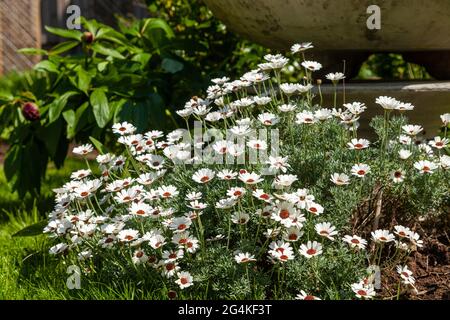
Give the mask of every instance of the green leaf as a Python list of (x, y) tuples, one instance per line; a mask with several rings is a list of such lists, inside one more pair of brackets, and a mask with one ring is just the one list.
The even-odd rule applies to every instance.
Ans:
[(60, 36), (60, 37), (72, 39), (74, 40), (81, 41), (82, 36), (82, 32), (81, 32), (77, 30), (72, 30), (57, 28), (53, 27), (45, 26), (45, 29), (49, 32), (56, 35)]
[(43, 234), (43, 230), (49, 222), (47, 220), (43, 220), (36, 223), (26, 227), (12, 235), (12, 237), (23, 237), (34, 236), (38, 236)]
[(49, 106), (49, 124), (53, 123), (54, 121), (58, 119), (60, 115), (67, 103), (68, 99), (72, 96), (77, 94), (77, 92), (71, 91), (65, 93), (61, 96), (55, 99)]
[(23, 54), (30, 55), (48, 55), (48, 54), (47, 50), (42, 49), (38, 48), (21, 48), (23, 49), (19, 49), (18, 52)]
[(174, 33), (168, 24), (163, 19), (157, 18), (149, 18), (147, 19), (146, 19), (143, 27), (141, 31), (141, 34), (147, 33), (148, 35), (148, 32), (157, 29), (163, 30), (167, 38), (172, 38), (175, 36)]
[(125, 58), (121, 53), (116, 50), (109, 48), (103, 46), (97, 42), (92, 45), (92, 49), (93, 51), (106, 56), (110, 56), (119, 59), (125, 59)]
[(90, 102), (92, 106), (95, 119), (97, 123), (100, 128), (104, 128), (111, 118), (111, 113), (109, 107), (107, 98), (104, 89), (98, 88), (93, 91), (90, 97)]
[(14, 95), (11, 92), (7, 91), (6, 91), (2, 89), (1, 91), (0, 89), (0, 100), (6, 101), (8, 102), (13, 100), (14, 99)]
[(109, 152), (108, 151), (107, 149), (101, 142), (94, 138), (95, 137), (90, 136), (89, 138), (90, 140), (96, 148), (101, 154), (105, 154)]
[(75, 135), (76, 121), (76, 115), (74, 110), (68, 110), (62, 113), (63, 117), (65, 120), (67, 124), (67, 137), (68, 139), (72, 139)]
[(57, 55), (65, 52), (70, 50), (75, 47), (78, 46), (79, 42), (75, 41), (68, 41), (60, 43), (51, 49), (50, 48), (49, 55)]
[(78, 75), (78, 83), (77, 87), (82, 91), (87, 94), (90, 86), (92, 77), (91, 76), (87, 71), (82, 68), (80, 68), (77, 73)]
[(138, 132), (143, 132), (149, 129), (150, 126), (161, 127), (164, 125), (164, 102), (161, 96), (156, 93), (150, 93), (147, 98), (148, 99), (135, 101), (130, 100), (126, 101), (123, 105), (119, 105), (116, 110), (115, 121), (127, 121), (133, 123), (136, 127)]
[(97, 21), (93, 20), (89, 20), (84, 17), (80, 17), (80, 21), (86, 29), (94, 35), (96, 35), (98, 29), (98, 25)]
[(26, 143), (20, 141), (10, 147), (5, 158), (4, 167), (5, 175), (10, 185), (14, 191), (18, 191), (20, 197), (23, 198), (27, 192), (34, 193), (40, 191), (41, 179), (45, 173), (48, 161), (48, 154), (45, 146), (36, 139), (32, 139)]
[(38, 63), (34, 66), (34, 69), (40, 71), (46, 71), (56, 73), (60, 72), (59, 71), (58, 67), (52, 62), (47, 60), (45, 60)]
[(63, 128), (63, 119), (58, 119), (58, 120), (46, 126), (41, 126), (37, 131), (37, 135), (44, 143), (48, 151), (50, 156), (53, 157), (56, 153), (59, 142), (60, 139), (64, 137), (62, 130)]
[(168, 72), (173, 74), (178, 72), (182, 70), (184, 67), (183, 63), (180, 62), (176, 60), (169, 58), (164, 58), (161, 65), (164, 70)]
[(147, 53), (139, 53), (135, 55), (134, 55), (131, 60), (134, 61), (138, 62), (143, 66), (147, 65), (151, 57), (151, 54)]
[(98, 71), (103, 72), (107, 67), (109, 63), (109, 61), (105, 61), (98, 63), (97, 67)]

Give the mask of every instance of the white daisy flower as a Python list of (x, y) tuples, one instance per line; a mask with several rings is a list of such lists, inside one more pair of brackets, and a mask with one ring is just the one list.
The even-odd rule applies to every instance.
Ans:
[(333, 173), (331, 176), (330, 182), (331, 180), (334, 184), (339, 186), (346, 185), (350, 184), (350, 181), (349, 176), (344, 173)]
[(376, 103), (383, 107), (383, 109), (388, 110), (392, 110), (397, 109), (397, 108), (400, 103), (397, 99), (390, 97), (385, 96), (381, 96), (377, 98), (376, 99)]
[(438, 165), (436, 163), (426, 160), (422, 160), (414, 163), (414, 168), (416, 168), (422, 174), (432, 174), (434, 170), (438, 169)]
[(303, 43), (297, 43), (293, 45), (292, 44), (291, 51), (294, 55), (295, 54), (297, 53), (306, 51), (306, 50), (314, 48), (314, 47), (311, 42), (305, 42)]
[(313, 295), (308, 295), (305, 291), (301, 290), (300, 289), (300, 293), (296, 295), (295, 299), (298, 300), (321, 300), (320, 298)]
[(369, 173), (370, 173), (370, 166), (366, 165), (368, 164), (359, 163), (352, 166), (351, 171), (352, 175), (354, 175), (358, 177), (363, 178)]
[(233, 212), (235, 213), (231, 216), (231, 220), (233, 223), (242, 225), (247, 224), (250, 219), (250, 217), (248, 214), (241, 212)]
[(364, 299), (370, 299), (375, 297), (376, 293), (373, 285), (370, 284), (366, 285), (364, 283), (360, 282), (359, 283), (355, 283), (351, 285), (351, 288), (355, 294), (357, 298)]
[(321, 69), (322, 68), (322, 64), (319, 63), (314, 61), (305, 61), (300, 64), (306, 69), (312, 71), (317, 71)]
[(328, 73), (325, 78), (333, 82), (334, 83), (336, 83), (341, 80), (345, 79), (345, 75), (344, 74), (340, 72), (335, 72), (337, 73)]
[(193, 278), (189, 272), (183, 271), (177, 274), (178, 279), (174, 282), (177, 284), (178, 284), (181, 289), (184, 289), (188, 287), (193, 285)]
[(74, 154), (80, 155), (84, 156), (90, 153), (94, 150), (93, 146), (90, 144), (85, 144), (74, 148), (73, 151)]
[(251, 253), (245, 252), (247, 253), (239, 253), (234, 256), (235, 261), (239, 264), (247, 263), (256, 261), (255, 256), (250, 254)]
[(367, 139), (352, 139), (351, 142), (347, 143), (349, 149), (358, 150), (364, 149), (369, 147), (370, 143)]
[(299, 253), (308, 259), (318, 255), (322, 254), (322, 245), (316, 241), (310, 242), (312, 241), (308, 241), (306, 245), (304, 244), (301, 245), (299, 251)]
[(133, 125), (128, 123), (129, 122), (121, 122), (123, 123), (118, 123), (114, 124), (112, 128), (114, 133), (121, 135), (125, 135), (132, 134), (136, 131), (136, 129)]
[(328, 222), (324, 222), (322, 223), (318, 223), (315, 225), (315, 229), (317, 233), (317, 234), (330, 240), (334, 241), (334, 236), (338, 234), (335, 227), (331, 225), (332, 224)]
[(441, 149), (446, 148), (450, 141), (449, 139), (445, 138), (441, 138), (440, 136), (436, 136), (433, 140), (429, 141), (429, 145), (437, 149)]
[(395, 240), (395, 236), (387, 230), (383, 230), (379, 229), (372, 232), (371, 233), (372, 237), (375, 242), (385, 243), (394, 241)]
[(350, 245), (350, 247), (360, 249), (365, 249), (367, 244), (367, 241), (364, 239), (356, 235), (351, 236), (349, 235), (345, 235), (342, 240)]
[(405, 174), (403, 170), (399, 169), (400, 170), (396, 170), (391, 173), (391, 178), (394, 183), (399, 183), (403, 182), (405, 178)]
[(403, 149), (402, 149), (398, 151), (400, 159), (405, 160), (409, 158), (412, 154), (409, 150)]
[(255, 173), (250, 173), (247, 172), (243, 173), (239, 173), (239, 177), (238, 175), (239, 180), (240, 180), (246, 184), (247, 184), (251, 185), (256, 184), (264, 180), (264, 179), (261, 178), (261, 176)]
[(407, 134), (410, 136), (415, 136), (421, 132), (423, 131), (423, 127), (419, 125), (404, 125), (403, 127), (402, 125), (402, 130)]

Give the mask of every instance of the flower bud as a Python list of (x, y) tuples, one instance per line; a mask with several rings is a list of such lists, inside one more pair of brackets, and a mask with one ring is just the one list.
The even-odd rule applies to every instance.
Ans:
[(26, 119), (30, 121), (36, 121), (40, 119), (40, 113), (38, 107), (35, 103), (29, 102), (27, 102), (23, 104), (22, 109), (22, 113), (25, 118)]
[(90, 44), (94, 41), (94, 35), (90, 32), (84, 32), (82, 38), (85, 43)]

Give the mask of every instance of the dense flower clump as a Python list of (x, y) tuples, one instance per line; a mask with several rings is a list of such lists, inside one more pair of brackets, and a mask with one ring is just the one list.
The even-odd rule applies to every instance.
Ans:
[[(441, 203), (449, 194), (444, 182), (449, 180), (450, 157), (444, 152), (449, 143), (446, 133), (427, 142), (420, 135), (422, 126), (408, 124), (403, 114), (415, 106), (383, 95), (374, 102), (384, 110), (384, 117), (378, 117), (372, 122), (379, 139), (358, 136), (359, 119), (368, 107), (360, 102), (345, 102), (338, 108), (336, 94), (333, 108), (325, 108), (317, 102), (323, 100), (313, 81), (313, 74), (322, 67), (320, 63), (306, 60), (303, 53), (313, 45), (306, 43), (294, 45), (291, 52), (302, 56), (299, 71), (305, 74), (304, 83), (282, 83), (283, 71), (290, 61), (280, 54), (265, 56), (259, 67), (232, 81), (226, 77), (213, 79), (205, 98), (193, 97), (178, 114), (186, 120), (187, 128), (196, 120), (196, 129), (176, 130), (165, 134), (159, 131), (140, 132), (130, 123), (116, 123), (112, 128), (123, 151), (119, 154), (101, 153), (96, 157), (97, 167), (72, 172), (72, 180), (56, 190), (56, 206), (44, 231), (59, 241), (49, 251), (83, 267), (92, 274), (97, 269), (108, 269), (108, 277), (138, 279), (145, 282), (149, 290), (189, 292), (188, 297), (320, 299), (370, 298), (377, 296), (377, 273), (366, 269), (396, 270), (405, 290), (414, 287), (415, 280), (406, 263), (408, 255), (423, 244), (418, 233), (411, 228), (396, 223), (379, 229), (390, 209), (382, 204), (389, 197), (401, 200), (411, 213), (439, 214)], [(82, 145), (72, 151), (84, 158), (93, 152), (92, 145)], [(340, 72), (326, 76), (335, 86), (346, 77)], [(449, 113), (441, 116), (444, 126), (449, 123)], [(432, 203), (424, 203), (419, 196), (425, 196)], [(376, 219), (373, 228), (366, 222)], [(407, 216), (405, 223), (418, 217)]]

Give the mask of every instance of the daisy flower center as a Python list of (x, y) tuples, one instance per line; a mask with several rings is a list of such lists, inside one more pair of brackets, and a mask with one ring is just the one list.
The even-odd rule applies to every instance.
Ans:
[(362, 169), (358, 171), (357, 174), (360, 175), (364, 175), (366, 173), (364, 169), (363, 171)]
[(315, 249), (311, 248), (309, 249), (305, 252), (309, 255), (313, 255), (316, 254), (317, 251)]
[(187, 278), (184, 278), (184, 277), (180, 279), (181, 284), (185, 285), (185, 284), (189, 283), (188, 282)]
[(170, 263), (166, 265), (166, 270), (169, 271), (173, 270), (175, 267), (175, 265), (171, 263)]
[(281, 209), (279, 216), (283, 219), (287, 219), (290, 215), (289, 211), (285, 209), (283, 209), (282, 211)]
[(205, 182), (209, 181), (209, 177), (207, 176), (203, 176), (200, 180), (201, 182)]
[(366, 296), (367, 294), (368, 293), (364, 290), (359, 290), (357, 291), (358, 295), (362, 296)]

